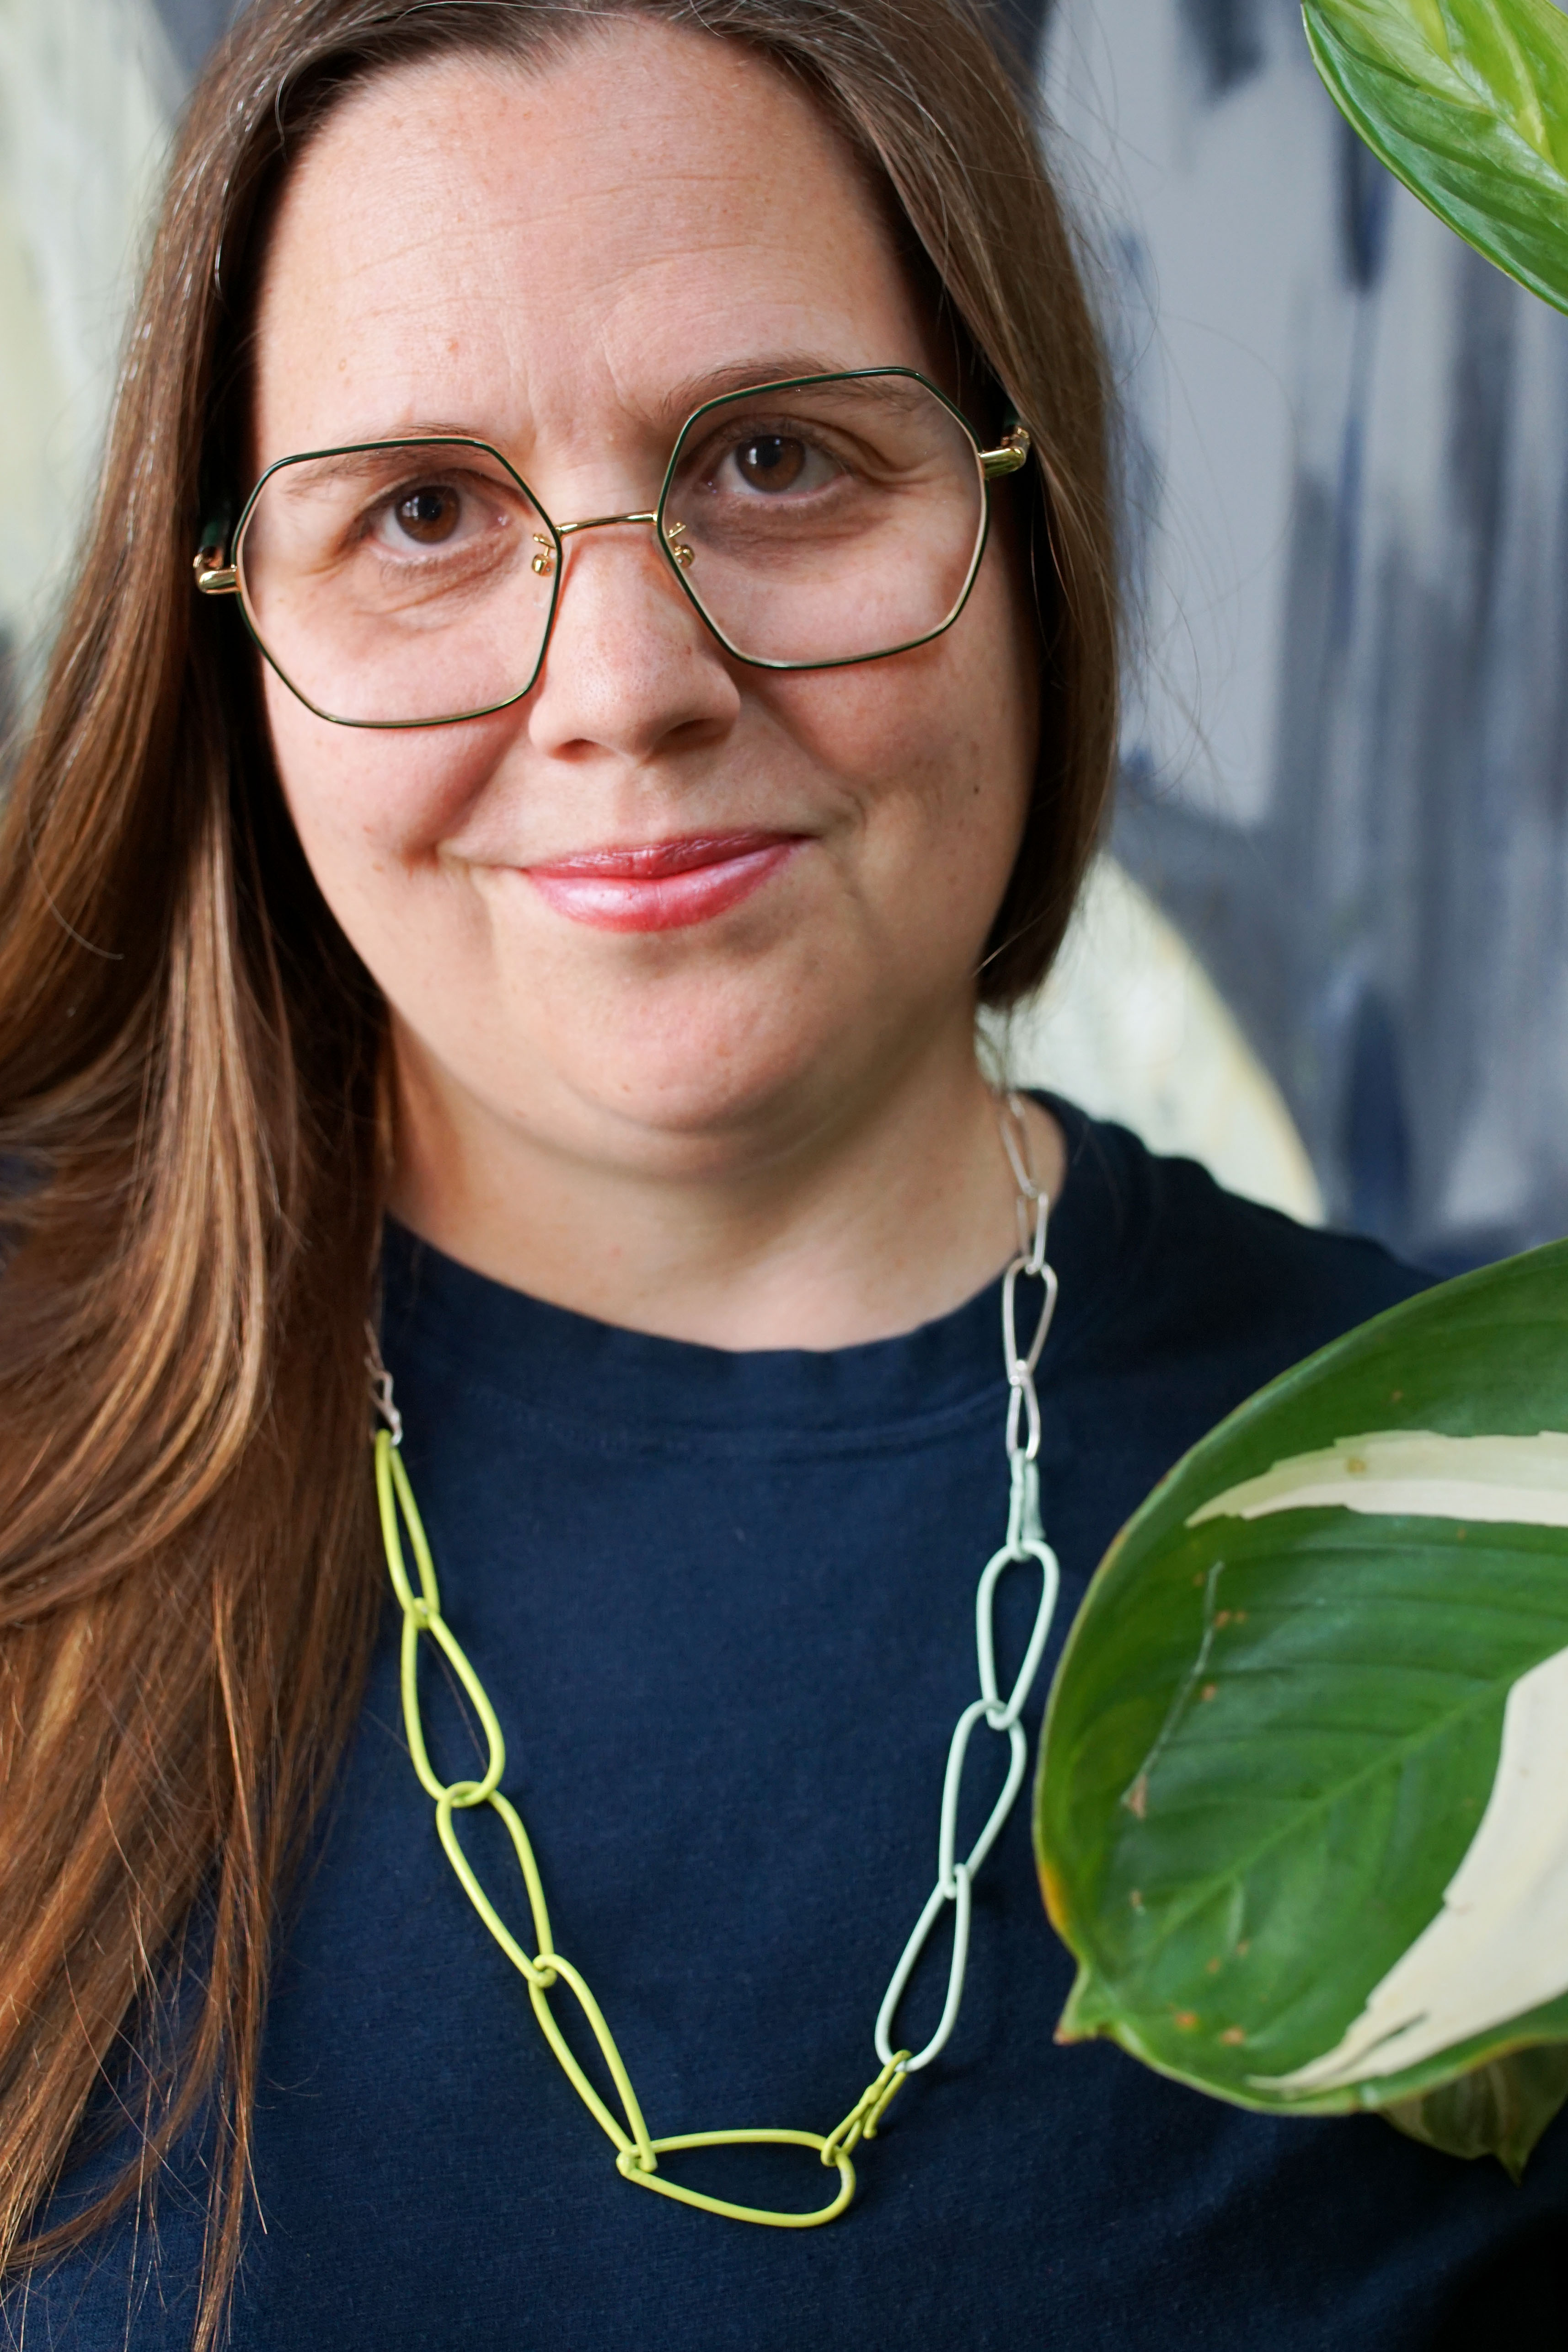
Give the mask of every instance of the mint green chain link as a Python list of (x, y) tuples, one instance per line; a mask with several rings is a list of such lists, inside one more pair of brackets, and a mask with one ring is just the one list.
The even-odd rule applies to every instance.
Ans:
[[(616, 2169), (627, 2179), (671, 2199), (730, 2219), (785, 2229), (813, 2229), (835, 2219), (851, 2202), (857, 2184), (850, 2153), (862, 2138), (870, 2140), (904, 2076), (900, 2070), (909, 2052), (897, 2052), (831, 2135), (778, 2128), (740, 2128), (651, 2138), (624, 2062), (594, 1996), (579, 1971), (555, 1949), (540, 1874), (524, 1823), (499, 1787), (507, 1761), (502, 1728), (482, 1683), (442, 1613), (434, 1564), (408, 1476), (391, 1430), (382, 1429), (375, 1436), (375, 1476), (382, 1529), (391, 1582), (402, 1612), (401, 1656), (402, 1703), (410, 1753), (418, 1780), (434, 1803), (437, 1832), (451, 1866), (483, 1923), (525, 1981), (538, 2024), (572, 2086), (616, 2148)], [(735, 2204), (686, 2189), (659, 2172), (658, 2157), (691, 2148), (759, 2143), (798, 2146), (815, 2151), (823, 2165), (839, 2172), (839, 2190), (821, 2209), (800, 2214)], [(431, 1763), (417, 1690), (421, 1636), (432, 1639), (449, 1663), (475, 1709), (486, 1743), (486, 1767), (482, 1778), (443, 1782)], [(486, 1805), (503, 1821), (517, 1855), (530, 1908), (535, 1948), (531, 1958), (486, 1895), (457, 1837), (456, 1816)], [(605, 2061), (625, 2120), (616, 2117), (579, 2064), (550, 2007), (549, 1994), (562, 1981), (573, 1992)], [(405, 1528), (413, 1554), (418, 1589), (409, 1575), (402, 1538)]]

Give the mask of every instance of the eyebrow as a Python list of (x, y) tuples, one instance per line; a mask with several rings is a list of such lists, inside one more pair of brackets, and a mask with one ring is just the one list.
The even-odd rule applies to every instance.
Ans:
[[(684, 378), (670, 386), (661, 403), (672, 429), (700, 407), (730, 393), (801, 378), (879, 372), (843, 362), (843, 357), (809, 352), (792, 351), (758, 354)], [(502, 446), (473, 424), (452, 420), (419, 419), (390, 433), (362, 436), (371, 446), (395, 441), (446, 440), (478, 442), (490, 448)]]
[(799, 351), (760, 354), (684, 379), (670, 388), (671, 408), (683, 419), (703, 404), (730, 393), (798, 378), (861, 373), (855, 365), (846, 366), (842, 357)]
[[(663, 404), (668, 428), (671, 432), (698, 409), (730, 394), (804, 378), (882, 373), (878, 368), (845, 364), (841, 356), (797, 350), (760, 353), (681, 379), (668, 389)], [(318, 453), (313, 480), (338, 479), (367, 474), (384, 465), (387, 446), (431, 441), (476, 443), (507, 457), (505, 447), (469, 422), (421, 418), (383, 435), (368, 435), (354, 444)], [(888, 362), (889, 366), (902, 371), (905, 362)]]
[(320, 450), (302, 452), (280, 463), (285, 469), (309, 467), (308, 476), (297, 470), (285, 487), (314, 487), (323, 482), (368, 478), (394, 470), (396, 455), (404, 448), (429, 443), (456, 443), (490, 448), (494, 446), (471, 429), (461, 426), (420, 425), (400, 432)]

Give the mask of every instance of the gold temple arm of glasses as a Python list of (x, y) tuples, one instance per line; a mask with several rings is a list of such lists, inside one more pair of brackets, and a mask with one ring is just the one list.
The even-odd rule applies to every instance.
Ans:
[(197, 590), (204, 595), (218, 595), (237, 593), (237, 570), (232, 565), (225, 565), (222, 561), (225, 551), (221, 543), (204, 547), (193, 559), (193, 566)]
[(1019, 425), (1006, 434), (999, 447), (979, 453), (979, 462), (983, 479), (987, 481), (1018, 472), (1027, 461), (1031, 448), (1030, 435)]

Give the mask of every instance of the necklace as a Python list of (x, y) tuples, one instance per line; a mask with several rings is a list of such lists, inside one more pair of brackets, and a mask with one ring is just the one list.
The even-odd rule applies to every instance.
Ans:
[[(880, 2071), (830, 2134), (772, 2127), (736, 2128), (651, 2137), (622, 2054), (587, 1981), (556, 1947), (540, 1876), (524, 1822), (499, 1786), (506, 1768), (505, 1738), (487, 1693), (443, 1613), (434, 1561), (401, 1453), (402, 1423), (373, 1332), (369, 1355), (374, 1405), (382, 1425), (374, 1433), (375, 1481), (389, 1575), (402, 1612), (401, 1682), (404, 1724), (413, 1771), (434, 1804), (436, 1831), (449, 1863), (482, 1921), (524, 1979), (538, 2023), (573, 2087), (615, 2147), (616, 2170), (637, 2186), (726, 2218), (781, 2228), (813, 2228), (836, 2219), (855, 2194), (852, 2150), (872, 2139), (901, 2084), (936, 2058), (955, 2027), (963, 1994), (970, 1929), (972, 1884), (1013, 1808), (1026, 1769), (1026, 1737), (1019, 1718), (1043, 1655), (1057, 1598), (1059, 1568), (1041, 1525), (1038, 1465), (1041, 1423), (1034, 1377), (1057, 1301), (1057, 1277), (1045, 1257), (1049, 1200), (1035, 1178), (1022, 1103), (1011, 1093), (998, 1101), (1002, 1139), (1017, 1185), (1018, 1250), (1002, 1277), (1002, 1337), (1008, 1391), (1005, 1439), (1010, 1483), (1008, 1535), (981, 1574), (975, 1601), (979, 1696), (964, 1709), (952, 1734), (939, 1811), (937, 1878), (887, 1986), (873, 2032)], [(659, 2169), (659, 2158), (687, 2149), (759, 2143), (800, 2146), (839, 2174), (836, 2193), (818, 2210), (798, 2213), (738, 2205), (687, 2189)], [(433, 1768), (423, 1727), (417, 1676), (422, 1636), (443, 1653), (475, 1710), (488, 1750), (483, 1777), (444, 1781)], [(506, 1825), (519, 1864), (531, 1917), (531, 1955), (486, 1893), (458, 1839), (457, 1816), (487, 1805)], [(919, 2053), (893, 2046), (897, 2014), (907, 1983), (941, 1915), (952, 1907), (952, 1948), (946, 1999), (936, 2032)], [(997, 1680), (993, 1615), (996, 1586), (1015, 1562), (1039, 1566), (1041, 1596), (1021, 1666), (1005, 1697)], [(1009, 1744), (1003, 1790), (966, 1858), (956, 1857), (957, 1811), (969, 1740), (980, 1725)], [(586, 2074), (562, 2033), (548, 1996), (562, 1984), (574, 1995), (605, 2063), (622, 2113), (617, 2116)], [(1019, 1344), (1017, 1293), (1020, 1279), (1040, 1283), (1042, 1300), (1028, 1345)], [(409, 1575), (403, 1533), (413, 1554), (417, 1582)]]

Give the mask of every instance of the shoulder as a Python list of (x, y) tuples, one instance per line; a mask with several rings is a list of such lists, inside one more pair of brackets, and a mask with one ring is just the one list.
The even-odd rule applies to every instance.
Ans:
[(1368, 1239), (1309, 1228), (1277, 1211), (1227, 1192), (1197, 1162), (1154, 1154), (1124, 1128), (1090, 1118), (1069, 1104), (1049, 1097), (1068, 1141), (1068, 1177), (1053, 1225), (1054, 1252), (1065, 1287), (1070, 1264), (1098, 1307), (1083, 1337), (1091, 1353), (1135, 1351), (1148, 1370), (1182, 1363), (1197, 1377), (1203, 1368), (1237, 1399), (1346, 1331), (1430, 1286), (1432, 1278)]

